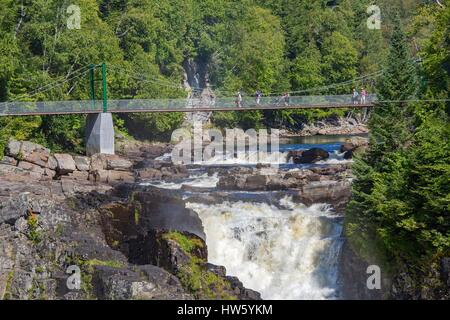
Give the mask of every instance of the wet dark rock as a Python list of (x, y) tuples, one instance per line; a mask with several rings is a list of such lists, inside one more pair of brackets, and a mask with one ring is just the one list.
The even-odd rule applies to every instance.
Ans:
[(294, 158), (294, 163), (298, 164), (313, 163), (323, 160), (325, 160), (329, 158), (329, 153), (326, 151), (320, 148), (311, 148), (313, 149), (306, 150), (302, 153), (300, 157)]
[(291, 160), (292, 159), (294, 163), (299, 163), (301, 157), (302, 157), (304, 150), (298, 150), (294, 151), (289, 151), (287, 157), (287, 162), (289, 163)]
[(226, 268), (222, 266), (218, 266), (213, 264), (208, 263), (205, 265), (207, 269), (208, 270), (217, 275), (221, 277), (226, 277)]
[(356, 147), (351, 143), (347, 143), (349, 142), (345, 143), (340, 147), (340, 152), (343, 153), (349, 151), (353, 151)]
[(332, 205), (337, 212), (342, 213), (351, 195), (351, 184), (348, 180), (338, 181), (326, 180), (324, 181), (318, 181), (309, 183), (304, 185), (297, 195), (294, 196), (294, 200), (298, 201), (305, 204), (309, 206), (315, 203), (327, 203)]
[(347, 150), (349, 151), (345, 151), (344, 155), (344, 159), (347, 160), (349, 160), (353, 158), (354, 151), (352, 150)]
[(236, 293), (238, 296), (239, 300), (261, 300), (261, 294), (253, 290), (245, 288), (242, 283), (237, 277), (232, 277), (230, 276), (226, 278), (230, 283), (233, 289)]
[(185, 293), (178, 279), (166, 271), (158, 267), (149, 265), (135, 267), (135, 270), (123, 269), (100, 266), (96, 266), (94, 271), (93, 282), (94, 290), (98, 299), (109, 300), (169, 300), (192, 299), (191, 295)]
[(389, 295), (390, 281), (382, 270), (381, 275), (381, 290), (376, 289), (371, 291), (367, 286), (367, 280), (369, 276), (367, 273), (367, 268), (371, 265), (379, 265), (379, 262), (374, 260), (370, 261), (366, 261), (355, 253), (348, 241), (345, 241), (342, 247), (339, 263), (339, 281), (341, 289), (341, 296), (343, 299), (354, 300), (376, 300), (387, 299)]

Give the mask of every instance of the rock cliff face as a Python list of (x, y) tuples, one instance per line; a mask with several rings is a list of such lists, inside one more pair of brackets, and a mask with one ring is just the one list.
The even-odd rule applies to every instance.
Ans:
[[(396, 263), (395, 268), (393, 263), (390, 264), (389, 270), (373, 257), (367, 260), (363, 259), (359, 254), (354, 251), (348, 239), (342, 249), (342, 253), (340, 259), (340, 273), (341, 295), (343, 299), (360, 300), (382, 300), (386, 299), (399, 300), (446, 300), (450, 299), (450, 287), (449, 258), (440, 258), (437, 262), (430, 261), (426, 271), (418, 270), (412, 270), (409, 266)], [(372, 273), (368, 274), (366, 269), (372, 265), (379, 265), (381, 272), (381, 289), (369, 289), (367, 285), (367, 280)]]
[[(195, 213), (185, 208), (183, 201), (153, 188), (139, 189), (133, 184), (118, 184), (120, 179), (111, 184), (104, 180), (96, 181), (72, 178), (71, 174), (92, 171), (95, 165), (105, 169), (114, 168), (114, 172), (128, 172), (130, 163), (123, 159), (117, 158), (112, 159), (57, 156), (35, 146), (28, 148), (49, 156), (19, 156), (24, 144), (18, 143), (17, 149), (19, 161), (12, 156), (4, 158), (0, 168), (0, 299), (212, 299), (259, 299), (258, 293), (245, 289), (237, 279), (226, 277), (222, 267), (207, 264), (207, 251), (201, 222)], [(55, 170), (55, 178), (46, 178), (42, 173), (16, 166), (21, 160), (31, 164), (30, 160), (35, 161), (37, 168)], [(78, 269), (81, 282), (80, 289), (71, 289), (67, 282), (78, 275)], [(49, 164), (51, 158), (55, 158), (55, 163)]]

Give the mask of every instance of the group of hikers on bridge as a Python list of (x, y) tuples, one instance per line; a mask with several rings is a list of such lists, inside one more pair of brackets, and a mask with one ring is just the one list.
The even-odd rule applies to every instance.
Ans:
[[(366, 102), (367, 92), (365, 88), (361, 88), (361, 92), (358, 92), (356, 88), (353, 91), (351, 99), (353, 104), (366, 104)], [(282, 96), (277, 100), (277, 104), (284, 104), (285, 106), (289, 106), (290, 102), (290, 93), (288, 92), (284, 92)], [(238, 106), (240, 109), (243, 105), (243, 95), (241, 91), (238, 91), (236, 97), (235, 103), (237, 108)], [(255, 93), (254, 98), (255, 96), (255, 101), (257, 106), (261, 105), (261, 100), (263, 95), (261, 91), (261, 90), (258, 89)]]
[[(290, 104), (290, 92), (286, 92), (278, 99), (278, 103), (287, 106)], [(242, 107), (243, 97), (242, 93), (243, 92), (239, 91), (237, 93), (235, 102), (237, 107)], [(263, 95), (261, 91), (257, 90), (254, 95), (255, 99), (256, 105), (261, 105), (261, 100)]]
[(358, 92), (356, 88), (354, 90), (353, 88), (352, 100), (353, 104), (366, 104), (366, 102), (367, 92), (365, 88), (361, 88), (361, 92)]

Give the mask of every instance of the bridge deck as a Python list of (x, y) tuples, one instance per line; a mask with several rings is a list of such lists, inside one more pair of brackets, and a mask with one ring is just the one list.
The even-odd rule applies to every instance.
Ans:
[[(115, 113), (141, 113), (164, 112), (197, 112), (230, 111), (270, 110), (293, 109), (318, 109), (341, 108), (362, 108), (373, 107), (376, 100), (376, 95), (369, 95), (366, 100), (366, 104), (354, 104), (350, 95), (343, 95), (341, 96), (312, 96), (290, 97), (289, 102), (279, 98), (268, 97), (261, 100), (260, 104), (256, 104), (254, 98), (245, 98), (239, 107), (234, 98), (218, 98), (213, 100), (213, 102), (205, 103), (200, 102), (192, 104), (186, 99), (124, 100), (108, 100), (108, 112)], [(52, 115), (63, 114), (90, 114), (103, 112), (103, 102), (101, 101), (66, 101), (44, 102), (4, 102), (0, 103), (0, 116)]]

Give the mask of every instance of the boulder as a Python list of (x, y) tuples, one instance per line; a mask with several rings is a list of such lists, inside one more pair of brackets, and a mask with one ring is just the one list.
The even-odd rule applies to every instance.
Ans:
[(341, 146), (340, 151), (342, 153), (348, 152), (349, 151), (353, 151), (358, 148), (361, 147), (368, 146), (368, 140), (365, 138), (356, 136), (346, 140), (346, 142)]
[(103, 266), (94, 266), (94, 286), (100, 294), (100, 299), (119, 300), (176, 300), (193, 299), (193, 297), (185, 292), (177, 278), (161, 268), (149, 265), (137, 267), (133, 270), (122, 268), (115, 268)]
[(46, 167), (48, 160), (50, 156), (50, 150), (38, 144), (27, 141), (22, 142), (12, 139), (11, 139), (8, 144), (6, 148), (6, 154), (9, 156), (21, 161), (26, 161), (38, 165), (42, 167)]
[(265, 190), (268, 182), (268, 177), (264, 175), (251, 175), (249, 176), (248, 176), (245, 182), (245, 190), (250, 190), (248, 191), (257, 190)]
[(48, 160), (47, 165), (46, 167), (54, 171), (57, 169), (58, 164), (56, 158), (54, 156), (50, 156)]
[(102, 170), (106, 170), (107, 168), (107, 160), (106, 155), (100, 154), (96, 154), (91, 157), (90, 170), (93, 171)]
[(306, 150), (302, 152), (301, 157), (294, 157), (294, 163), (298, 164), (302, 164), (313, 163), (323, 160), (325, 160), (329, 158), (329, 154), (327, 151), (320, 148), (311, 148), (313, 149)]
[(175, 165), (167, 167), (162, 167), (161, 170), (162, 178), (166, 180), (175, 180), (185, 178), (189, 176), (188, 172), (186, 167), (182, 165)]
[(6, 176), (12, 174), (20, 174), (24, 172), (25, 172), (25, 170), (21, 168), (18, 167), (0, 163), (0, 176)]
[(50, 156), (50, 150), (38, 144), (27, 141), (23, 141), (21, 147), (20, 155), (22, 160), (32, 163), (36, 164), (42, 167), (46, 167), (48, 160)]
[(353, 144), (349, 143), (343, 143), (345, 144), (341, 145), (340, 150), (341, 154), (342, 153), (350, 151), (352, 151), (356, 148), (355, 147)]
[(48, 168), (45, 168), (44, 171), (44, 176), (49, 177), (47, 178), (53, 179), (56, 175), (56, 171), (53, 170)]
[(246, 181), (246, 177), (244, 176), (235, 176), (231, 175), (227, 176), (222, 176), (216, 186), (220, 189), (227, 190), (243, 190), (245, 187)]
[(354, 151), (352, 150), (349, 150), (345, 151), (344, 155), (344, 159), (347, 160), (349, 160), (353, 158), (353, 155)]
[(107, 182), (110, 183), (124, 182), (131, 183), (135, 182), (134, 174), (132, 172), (118, 171), (108, 171), (108, 178)]
[(156, 180), (160, 180), (162, 177), (162, 175), (160, 171), (156, 169), (150, 168), (146, 168), (148, 169), (144, 169), (137, 171), (137, 174), (140, 179)]
[(85, 181), (89, 179), (89, 173), (86, 171), (75, 171), (71, 173), (70, 172), (69, 177), (71, 177), (75, 180)]
[(111, 159), (107, 159), (107, 169), (110, 170), (128, 171), (132, 168), (133, 164), (131, 161), (121, 158), (113, 159), (115, 158)]
[(74, 159), (76, 167), (79, 171), (89, 171), (90, 169), (90, 163), (91, 161), (89, 157), (79, 156), (75, 156)]
[(18, 165), (18, 167), (28, 171), (30, 171), (43, 175), (44, 173), (44, 169), (39, 166), (35, 164), (24, 161), (20, 161)]
[(6, 156), (4, 156), (3, 159), (0, 160), (0, 164), (10, 165), (15, 166), (18, 164), (18, 161), (12, 157)]
[(140, 152), (142, 152), (145, 158), (150, 159), (154, 159), (158, 157), (162, 156), (167, 153), (170, 153), (172, 148), (170, 144), (165, 144), (167, 145), (149, 145), (143, 146), (140, 148)]
[(12, 139), (11, 139), (8, 144), (6, 148), (6, 154), (9, 156), (16, 158), (19, 156), (21, 148), (22, 143), (19, 141)]
[(88, 180), (93, 182), (112, 183), (124, 182), (131, 183), (135, 182), (135, 178), (133, 173), (131, 172), (120, 171), (106, 170), (95, 170), (97, 171), (92, 171), (88, 174), (86, 171), (86, 176)]
[(292, 158), (293, 160), (294, 161), (292, 162), (297, 163), (302, 156), (304, 151), (305, 150), (295, 150), (293, 151), (289, 151), (287, 157), (287, 162), (289, 163)]
[(65, 175), (72, 172), (76, 171), (76, 167), (75, 162), (72, 156), (68, 154), (55, 154), (54, 156), (57, 162), (57, 168), (56, 168), (59, 175)]

